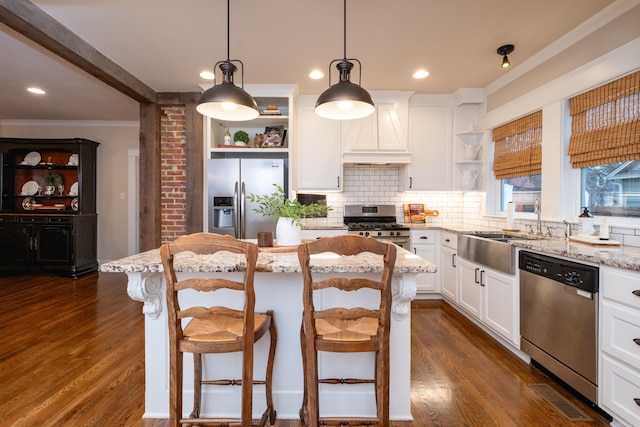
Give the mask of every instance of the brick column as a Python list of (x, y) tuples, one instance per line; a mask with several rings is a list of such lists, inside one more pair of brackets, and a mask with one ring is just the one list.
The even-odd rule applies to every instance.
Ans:
[(186, 184), (187, 180), (186, 173), (186, 137), (185, 106), (172, 106), (170, 107), (162, 107), (161, 128), (161, 235), (162, 243), (173, 241), (179, 236), (186, 234)]

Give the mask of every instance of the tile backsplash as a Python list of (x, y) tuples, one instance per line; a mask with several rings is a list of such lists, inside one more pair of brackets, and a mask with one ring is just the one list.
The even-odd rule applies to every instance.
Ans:
[[(439, 210), (439, 216), (430, 218), (430, 223), (455, 223), (476, 226), (480, 229), (499, 229), (505, 227), (505, 218), (500, 216), (485, 216), (485, 193), (453, 191), (449, 192), (398, 192), (399, 182), (400, 166), (383, 166), (355, 165), (344, 167), (344, 184), (343, 191), (338, 193), (327, 193), (327, 204), (333, 208), (326, 219), (318, 219), (313, 221), (343, 222), (344, 205), (359, 204), (390, 204), (396, 206), (396, 216), (399, 222), (404, 220), (403, 203), (424, 203), (428, 209)], [(618, 240), (628, 246), (640, 246), (640, 227), (622, 227), (612, 226), (610, 236), (611, 240)], [(564, 226), (561, 222), (542, 221), (543, 233), (549, 231), (555, 236), (564, 236)], [(515, 219), (516, 227), (526, 232), (531, 224), (536, 229), (535, 221)], [(577, 234), (578, 227), (577, 223), (572, 225), (572, 234)]]

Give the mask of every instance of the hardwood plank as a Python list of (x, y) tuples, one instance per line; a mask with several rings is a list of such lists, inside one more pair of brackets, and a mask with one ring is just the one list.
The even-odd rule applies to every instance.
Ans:
[[(142, 419), (144, 411), (144, 320), (141, 303), (132, 301), (126, 293), (126, 275), (113, 273), (92, 273), (76, 279), (51, 276), (0, 276), (0, 417), (0, 426), (119, 426), (168, 427), (168, 420)], [(506, 426), (598, 427), (609, 425), (606, 421), (535, 368), (528, 365), (502, 347), (457, 311), (442, 301), (414, 301), (412, 308), (412, 409), (414, 421), (393, 421), (391, 427)], [(570, 422), (527, 386), (532, 383), (547, 383), (592, 418), (593, 422)], [(300, 427), (300, 420), (277, 420), (278, 427)]]

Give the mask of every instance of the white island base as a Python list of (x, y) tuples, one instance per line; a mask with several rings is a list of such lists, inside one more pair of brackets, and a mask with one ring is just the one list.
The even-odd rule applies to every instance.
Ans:
[[(284, 254), (277, 254), (268, 260), (262, 259), (264, 272), (257, 272), (255, 277), (256, 311), (274, 310), (278, 338), (274, 370), (273, 391), (274, 405), (279, 419), (298, 419), (303, 393), (303, 381), (299, 334), (302, 312), (302, 279), (296, 257), (285, 261), (295, 265), (291, 271), (277, 272)], [(156, 253), (149, 252), (106, 264), (101, 267), (102, 272), (125, 272), (128, 276), (128, 293), (132, 299), (144, 302), (145, 326), (145, 418), (168, 418), (169, 398), (169, 382), (168, 337), (164, 274), (161, 265), (154, 263), (140, 267), (134, 258), (155, 258)], [(399, 250), (399, 257), (393, 279), (393, 300), (390, 345), (390, 415), (392, 420), (411, 420), (410, 378), (411, 374), (411, 337), (410, 304), (416, 293), (416, 272), (435, 272), (434, 266), (404, 250)], [(321, 416), (342, 415), (375, 416), (375, 399), (372, 384), (346, 385), (320, 385)], [(341, 378), (352, 377), (373, 378), (374, 353), (349, 354), (319, 353), (320, 376)], [(237, 417), (240, 410), (241, 387), (203, 386), (202, 416)], [(203, 365), (203, 378), (208, 374), (216, 375), (216, 369), (224, 369), (224, 378), (241, 377), (241, 353), (221, 355), (205, 355)], [(193, 402), (193, 370), (191, 357), (187, 354), (185, 358), (184, 379), (184, 415), (189, 416)], [(263, 380), (269, 339), (263, 339), (256, 344), (255, 363), (255, 378)], [(254, 389), (254, 418), (259, 418), (266, 406), (263, 386), (257, 385)], [(368, 290), (361, 290), (357, 296), (357, 305), (366, 307), (377, 303), (377, 297)], [(217, 273), (242, 280), (241, 273), (223, 266), (223, 272)], [(186, 268), (178, 276), (187, 277), (193, 269)], [(331, 292), (322, 296), (323, 301), (331, 301)], [(228, 295), (229, 302), (238, 303), (237, 297)], [(235, 371), (230, 376), (229, 365)], [(202, 293), (195, 298), (203, 299)]]

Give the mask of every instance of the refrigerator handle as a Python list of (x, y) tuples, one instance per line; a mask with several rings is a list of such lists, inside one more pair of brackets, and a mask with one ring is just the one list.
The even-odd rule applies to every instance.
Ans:
[(233, 220), (234, 237), (237, 238), (239, 237), (239, 223), (238, 218), (240, 214), (239, 212), (238, 199), (238, 183), (236, 180), (234, 187), (234, 193), (232, 201), (233, 213), (232, 222)]
[(245, 186), (245, 182), (241, 182), (241, 193), (240, 197), (241, 205), (241, 215), (240, 217), (242, 222), (241, 225), (241, 239), (245, 239), (246, 237), (246, 215), (245, 211), (246, 207)]

